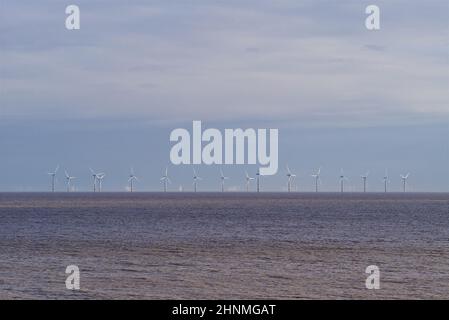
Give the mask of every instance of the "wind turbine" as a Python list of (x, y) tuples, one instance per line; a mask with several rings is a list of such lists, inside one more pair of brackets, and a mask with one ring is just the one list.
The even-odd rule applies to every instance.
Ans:
[(402, 180), (403, 184), (403, 192), (406, 192), (406, 188), (407, 180), (409, 176), (410, 173), (405, 174), (407, 175), (403, 175), (401, 174), (400, 176)]
[(388, 173), (388, 169), (386, 169), (385, 174), (383, 178), (384, 184), (384, 191), (386, 194), (387, 190), (387, 186), (390, 181), (389, 182)]
[(229, 177), (224, 176), (222, 169), (221, 171), (220, 169), (220, 171), (221, 177), (220, 175), (221, 183), (221, 190), (222, 192), (226, 191), (224, 189), (225, 180), (229, 179)]
[(291, 184), (292, 180), (297, 176), (291, 172), (288, 165), (286, 166), (287, 170), (287, 174), (288, 182), (287, 181), (288, 192), (291, 192)]
[(70, 176), (65, 169), (65, 174), (67, 182), (67, 192), (70, 192), (71, 182), (71, 180), (76, 179), (76, 177)]
[(341, 169), (340, 174), (340, 190), (342, 194), (344, 191), (344, 183), (345, 179), (347, 182), (348, 178), (344, 175), (343, 170), (344, 169)]
[(249, 176), (247, 172), (248, 171), (245, 171), (246, 177), (246, 190), (248, 193), (249, 189), (250, 181), (256, 179), (254, 178)]
[(99, 177), (99, 176), (104, 175), (103, 173), (99, 173), (93, 172), (95, 171), (91, 168), (88, 169), (91, 171), (93, 179), (93, 192), (96, 192), (96, 184)]
[(195, 168), (193, 168), (193, 172), (194, 174), (193, 178), (194, 192), (197, 192), (197, 182), (198, 180), (202, 180), (203, 179), (199, 177), (196, 172)]
[(99, 188), (99, 192), (103, 191), (102, 190), (102, 182), (105, 177), (105, 174), (103, 173), (99, 174), (98, 173), (97, 177)]
[(260, 179), (261, 175), (259, 169), (256, 174), (257, 187), (257, 191), (259, 194), (260, 190)]
[(171, 183), (171, 181), (168, 176), (168, 167), (166, 167), (165, 172), (165, 173), (160, 179), (160, 181), (163, 181), (164, 185), (164, 192), (167, 192), (167, 183)]
[(133, 184), (134, 180), (138, 181), (138, 177), (136, 176), (135, 175), (134, 170), (131, 166), (130, 173), (128, 181), (130, 185), (130, 192), (133, 192)]
[(366, 187), (367, 177), (368, 177), (370, 172), (368, 170), (365, 175), (361, 175), (361, 177), (363, 181), (363, 192), (366, 192)]
[(55, 172), (48, 172), (48, 175), (52, 176), (51, 177), (51, 189), (53, 193), (55, 190), (55, 180), (57, 172), (59, 168), (59, 165), (57, 165), (54, 171)]
[(321, 166), (316, 173), (311, 175), (311, 176), (315, 178), (315, 192), (318, 192), (318, 182), (321, 182), (320, 176), (321, 168)]

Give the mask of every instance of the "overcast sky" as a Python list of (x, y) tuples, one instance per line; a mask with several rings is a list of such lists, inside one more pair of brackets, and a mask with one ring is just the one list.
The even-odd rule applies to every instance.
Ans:
[[(0, 190), (47, 190), (50, 182), (45, 173), (59, 164), (78, 177), (77, 189), (89, 189), (89, 165), (107, 173), (105, 190), (125, 190), (128, 167), (132, 165), (141, 177), (140, 190), (160, 189), (159, 176), (169, 161), (169, 132), (178, 127), (191, 128), (191, 120), (202, 120), (206, 127), (229, 128), (279, 128), (280, 170), (278, 176), (265, 178), (265, 190), (282, 190), (285, 186), (285, 166), (287, 162), (298, 175), (298, 189), (305, 191), (312, 190), (313, 184), (310, 174), (319, 166), (323, 167), (323, 190), (337, 190), (340, 167), (349, 177), (348, 187), (356, 191), (361, 189), (360, 174), (371, 169), (371, 190), (381, 190), (384, 170), (389, 169), (392, 190), (400, 190), (399, 174), (410, 171), (410, 189), (417, 191), (449, 191), (449, 1), (300, 1), (296, 0), (156, 1), (24, 1), (2, 0), (0, 6)], [(81, 8), (81, 30), (71, 31), (65, 29), (65, 6), (76, 3)], [(381, 31), (368, 31), (365, 27), (365, 6), (375, 4), (380, 7)], [(234, 190), (243, 188), (243, 171), (255, 172), (256, 167), (225, 166), (230, 177), (228, 187)], [(171, 167), (173, 187), (191, 188), (191, 167)], [(198, 168), (204, 177), (203, 189), (219, 188), (218, 166)], [(63, 189), (64, 178), (61, 174), (57, 188)]]

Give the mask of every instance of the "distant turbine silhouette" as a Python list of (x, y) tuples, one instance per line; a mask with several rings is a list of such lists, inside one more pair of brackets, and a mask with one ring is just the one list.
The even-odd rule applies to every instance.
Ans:
[(344, 175), (343, 170), (344, 169), (341, 169), (340, 174), (340, 190), (342, 194), (344, 191), (344, 181), (346, 181), (349, 179)]
[(385, 174), (383, 178), (384, 184), (384, 191), (386, 194), (387, 190), (387, 186), (390, 181), (389, 182), (388, 173), (388, 169), (386, 169)]
[(256, 179), (254, 178), (249, 176), (247, 172), (245, 171), (246, 178), (245, 176), (246, 182), (246, 190), (248, 193), (249, 189), (250, 181)]
[(59, 166), (58, 164), (53, 172), (48, 172), (48, 175), (52, 176), (51, 177), (51, 191), (54, 192), (55, 190), (55, 180), (57, 172), (59, 168)]
[(221, 169), (220, 171), (221, 177), (220, 175), (221, 183), (221, 191), (224, 192), (225, 190), (224, 191), (225, 180), (229, 179), (229, 177), (224, 176), (223, 172)]
[(291, 192), (291, 186), (292, 180), (297, 176), (291, 172), (288, 165), (286, 166), (287, 170), (287, 179), (288, 177), (287, 186), (288, 192)]
[(133, 184), (134, 180), (139, 181), (137, 176), (135, 176), (134, 170), (131, 166), (130, 173), (128, 181), (130, 186), (130, 192), (133, 192)]
[(99, 173), (93, 172), (95, 171), (91, 168), (88, 169), (92, 172), (91, 173), (93, 178), (93, 192), (96, 192), (96, 186), (98, 179), (99, 176), (103, 175), (103, 173)]
[(98, 185), (99, 189), (98, 187), (99, 192), (102, 192), (102, 182), (105, 177), (105, 175), (106, 174), (102, 173), (97, 175)]
[(361, 177), (363, 181), (363, 192), (366, 192), (366, 187), (367, 177), (368, 177), (370, 172), (368, 170), (365, 175), (361, 175)]
[(257, 191), (259, 194), (260, 190), (260, 179), (261, 175), (259, 169), (256, 174), (257, 186)]
[(196, 172), (195, 168), (193, 168), (193, 172), (194, 174), (193, 178), (194, 192), (197, 192), (197, 182), (198, 180), (202, 180), (203, 179), (199, 177)]
[(65, 170), (65, 174), (67, 183), (67, 192), (70, 192), (71, 186), (71, 180), (76, 179), (76, 177), (70, 176), (67, 171), (68, 170)]
[(315, 178), (315, 192), (318, 192), (318, 182), (321, 182), (320, 176), (321, 170), (321, 166), (316, 173), (311, 175), (311, 176)]
[(403, 184), (403, 192), (406, 192), (406, 188), (407, 180), (410, 174), (410, 173), (405, 174), (407, 175), (403, 175), (401, 174), (400, 176), (402, 180)]
[(166, 167), (165, 172), (165, 173), (160, 179), (160, 181), (163, 181), (163, 184), (164, 192), (167, 192), (167, 183), (171, 183), (171, 181), (168, 176), (168, 167)]

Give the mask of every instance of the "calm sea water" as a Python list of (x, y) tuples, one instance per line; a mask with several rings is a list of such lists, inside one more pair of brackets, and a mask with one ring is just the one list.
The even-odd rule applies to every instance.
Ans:
[[(95, 298), (100, 299), (228, 299), (269, 298), (290, 299), (359, 298), (366, 299), (389, 298), (449, 298), (449, 194), (317, 194), (309, 193), (279, 194), (262, 194), (228, 193), (224, 194), (156, 193), (49, 194), (3, 193), (0, 197), (0, 298), (75, 299)], [(65, 288), (65, 267), (72, 264), (78, 265), (81, 272), (81, 291), (70, 291)], [(375, 264), (381, 269), (381, 290), (366, 290), (365, 285), (365, 267)]]

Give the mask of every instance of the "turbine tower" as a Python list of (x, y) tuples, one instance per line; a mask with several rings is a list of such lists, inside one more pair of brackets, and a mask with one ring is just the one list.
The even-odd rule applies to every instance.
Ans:
[(103, 173), (99, 173), (93, 172), (95, 171), (91, 168), (88, 169), (92, 172), (91, 173), (93, 178), (93, 192), (96, 192), (96, 185), (99, 178), (99, 176), (104, 175)]
[(407, 179), (408, 179), (410, 173), (405, 174), (407, 175), (403, 175), (401, 174), (400, 176), (402, 180), (403, 184), (403, 192), (406, 192)]
[(229, 177), (224, 176), (223, 172), (221, 169), (220, 171), (221, 177), (220, 175), (221, 183), (221, 192), (224, 192), (225, 191), (224, 187), (225, 183), (225, 180), (229, 179)]
[(259, 194), (260, 190), (260, 179), (261, 175), (259, 169), (256, 174), (257, 187), (257, 191)]
[(193, 178), (194, 192), (197, 192), (197, 182), (198, 180), (202, 180), (197, 174), (195, 168), (193, 168), (193, 172), (194, 174)]
[(321, 182), (320, 176), (321, 168), (321, 166), (316, 173), (311, 175), (311, 176), (315, 178), (315, 192), (318, 192), (318, 182)]
[(340, 190), (342, 194), (344, 191), (344, 181), (346, 181), (349, 179), (344, 175), (343, 170), (344, 169), (341, 169), (340, 174)]
[(248, 193), (249, 189), (250, 181), (256, 179), (254, 178), (249, 176), (247, 172), (248, 171), (245, 171), (246, 177), (246, 190)]
[(291, 186), (292, 180), (297, 176), (291, 172), (288, 165), (286, 166), (287, 170), (287, 177), (288, 179), (287, 184), (288, 192), (291, 192)]
[(48, 175), (52, 176), (51, 177), (51, 191), (54, 192), (55, 190), (55, 180), (57, 172), (59, 168), (59, 166), (58, 164), (53, 172), (48, 172)]
[(368, 170), (365, 175), (361, 175), (361, 177), (363, 181), (363, 192), (366, 192), (366, 187), (367, 177), (368, 177), (370, 172)]
[(386, 194), (387, 190), (387, 186), (390, 181), (389, 182), (388, 173), (388, 169), (386, 169), (385, 174), (383, 178), (384, 184), (384, 191)]
[(130, 192), (133, 192), (133, 184), (134, 180), (138, 181), (138, 177), (136, 176), (135, 175), (134, 170), (131, 166), (130, 173), (128, 181), (130, 186)]
[(67, 182), (67, 192), (70, 192), (71, 186), (71, 180), (76, 179), (76, 177), (70, 176), (67, 171), (68, 170), (65, 170), (65, 174)]
[(165, 173), (160, 179), (160, 181), (163, 181), (164, 185), (164, 192), (167, 192), (167, 183), (171, 183), (171, 181), (168, 176), (168, 167), (166, 167), (165, 172)]

